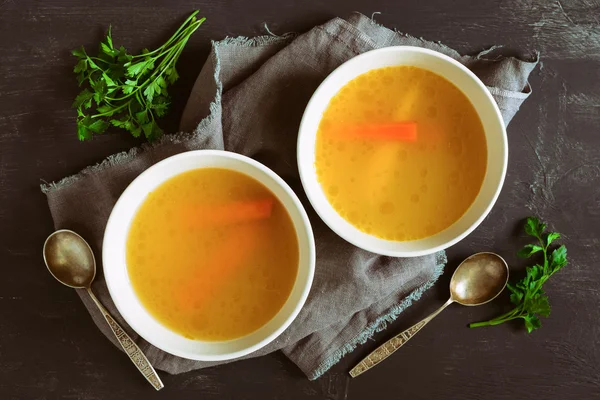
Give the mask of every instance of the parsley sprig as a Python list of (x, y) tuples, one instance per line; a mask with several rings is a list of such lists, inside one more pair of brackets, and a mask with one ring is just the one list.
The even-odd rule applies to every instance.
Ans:
[(156, 139), (164, 133), (155, 120), (166, 114), (170, 103), (167, 87), (175, 82), (179, 77), (175, 67), (177, 61), (189, 38), (206, 19), (196, 19), (196, 10), (163, 45), (152, 51), (145, 49), (138, 55), (130, 55), (123, 46), (117, 47), (113, 44), (110, 26), (106, 38), (100, 44), (99, 54), (95, 56), (88, 55), (83, 47), (73, 50), (72, 54), (77, 57), (78, 61), (74, 68), (79, 85), (85, 87), (76, 98), (72, 106), (77, 109), (77, 133), (80, 140), (92, 139), (93, 134), (103, 133), (110, 125), (127, 130), (136, 138), (143, 134), (150, 142)]
[(529, 217), (526, 222), (525, 232), (537, 239), (537, 243), (527, 245), (517, 253), (519, 257), (528, 258), (537, 253), (543, 253), (543, 263), (534, 265), (526, 268), (526, 276), (515, 285), (508, 284), (507, 288), (511, 291), (510, 301), (516, 306), (512, 311), (485, 322), (470, 323), (469, 327), (494, 326), (515, 319), (523, 319), (529, 333), (541, 326), (539, 316), (548, 317), (551, 311), (548, 298), (543, 289), (544, 283), (555, 273), (567, 264), (567, 250), (563, 244), (550, 252), (550, 247), (553, 242), (560, 238), (560, 234), (555, 232), (546, 233), (546, 225), (542, 223), (536, 217)]

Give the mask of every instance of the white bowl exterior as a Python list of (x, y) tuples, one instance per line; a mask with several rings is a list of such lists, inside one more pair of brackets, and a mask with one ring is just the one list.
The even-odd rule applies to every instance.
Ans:
[[(498, 106), (485, 86), (471, 71), (453, 59), (435, 51), (412, 46), (398, 46), (374, 50), (355, 57), (340, 66), (325, 79), (309, 101), (301, 122), (298, 140), (297, 155), (299, 170), (303, 186), (314, 209), (328, 226), (340, 236), (356, 246), (375, 253), (399, 257), (411, 257), (429, 254), (446, 248), (458, 242), (475, 229), (487, 215), (498, 197), (505, 178), (508, 156), (508, 148), (505, 127)], [(420, 67), (442, 76), (459, 88), (469, 99), (478, 113), (484, 128), (487, 144), (487, 169), (481, 189), (474, 202), (464, 215), (451, 226), (435, 235), (420, 240), (401, 242), (384, 240), (360, 231), (338, 214), (328, 201), (317, 177), (315, 165), (315, 147), (317, 130), (321, 119), (332, 97), (347, 83), (358, 76), (374, 69), (402, 65)]]
[[(124, 192), (114, 207), (106, 227), (103, 245), (103, 263), (105, 277), (110, 294), (119, 312), (131, 327), (146, 340), (155, 346), (171, 354), (190, 359), (209, 361), (226, 360), (240, 357), (257, 350), (272, 341), (287, 328), (298, 314), (304, 304), (311, 286), (314, 273), (315, 257), (315, 247), (311, 226), (305, 211), (297, 197), (288, 185), (271, 170), (250, 158), (233, 153), (215, 150), (200, 150), (180, 154), (166, 159), (154, 165), (136, 178)], [(287, 210), (294, 224), (299, 244), (299, 267), (295, 283), (287, 300), (279, 312), (265, 325), (254, 332), (241, 338), (222, 342), (207, 342), (188, 339), (168, 329), (151, 316), (141, 303), (135, 293), (130, 280), (126, 264), (126, 242), (131, 223), (138, 209), (149, 193), (170, 178), (187, 171), (206, 167), (223, 168), (241, 172), (257, 180), (267, 187), (281, 202)]]

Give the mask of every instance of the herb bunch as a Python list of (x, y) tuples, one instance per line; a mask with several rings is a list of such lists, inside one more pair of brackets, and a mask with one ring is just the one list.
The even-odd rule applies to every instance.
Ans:
[(73, 50), (72, 54), (79, 59), (74, 69), (79, 85), (85, 87), (75, 99), (73, 106), (77, 111), (77, 133), (80, 140), (92, 139), (93, 134), (102, 134), (110, 125), (127, 130), (136, 138), (143, 134), (150, 141), (157, 139), (163, 132), (155, 120), (166, 114), (171, 101), (166, 88), (178, 79), (178, 74), (175, 68), (176, 63), (189, 38), (206, 19), (196, 19), (196, 10), (163, 45), (152, 51), (144, 48), (139, 55), (130, 55), (123, 46), (117, 47), (113, 44), (110, 26), (106, 38), (100, 44), (99, 54), (95, 56), (88, 55), (83, 47)]
[(555, 232), (546, 232), (546, 225), (542, 223), (536, 217), (528, 217), (525, 226), (525, 232), (537, 239), (537, 243), (527, 245), (517, 253), (520, 258), (528, 258), (537, 253), (542, 253), (543, 263), (534, 265), (526, 268), (526, 276), (514, 285), (508, 284), (507, 288), (511, 291), (510, 301), (516, 306), (513, 310), (488, 321), (472, 323), (468, 327), (494, 326), (515, 319), (523, 319), (526, 328), (529, 333), (541, 326), (539, 316), (548, 317), (551, 311), (548, 297), (543, 289), (544, 283), (555, 273), (567, 264), (567, 251), (564, 245), (555, 248), (550, 253), (550, 247), (553, 242), (560, 238), (560, 234)]

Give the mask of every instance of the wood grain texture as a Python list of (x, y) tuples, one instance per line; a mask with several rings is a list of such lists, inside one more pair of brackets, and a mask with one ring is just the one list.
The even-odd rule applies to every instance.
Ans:
[[(365, 399), (377, 393), (379, 398), (437, 399), (600, 399), (600, 132), (600, 6), (597, 0), (535, 1), (531, 0), (475, 1), (318, 0), (296, 1), (245, 0), (215, 1), (152, 0), (138, 1), (0, 0), (0, 260), (0, 399), (9, 399), (173, 399)], [(506, 183), (494, 211), (475, 232), (448, 252), (450, 260), (446, 274), (424, 298), (406, 311), (396, 323), (348, 356), (317, 382), (309, 382), (281, 353), (176, 376), (162, 375), (166, 389), (155, 394), (128, 360), (99, 333), (74, 292), (57, 284), (46, 271), (41, 256), (42, 243), (53, 227), (44, 196), (39, 192), (40, 179), (56, 180), (139, 142), (122, 134), (106, 134), (89, 143), (78, 143), (75, 133), (75, 115), (69, 106), (77, 92), (69, 50), (80, 45), (93, 46), (110, 23), (117, 42), (133, 49), (163, 42), (191, 10), (198, 8), (208, 19), (190, 41), (179, 63), (181, 79), (172, 91), (175, 105), (162, 127), (175, 132), (188, 93), (208, 53), (210, 40), (239, 35), (251, 36), (264, 33), (263, 23), (276, 33), (305, 30), (332, 17), (358, 10), (368, 15), (378, 11), (377, 22), (413, 35), (440, 41), (463, 52), (475, 52), (494, 44), (503, 44), (502, 53), (527, 56), (540, 49), (542, 62), (530, 80), (535, 91), (509, 126), (510, 163)], [(381, 343), (419, 320), (447, 300), (450, 273), (462, 258), (476, 251), (496, 251), (507, 259), (516, 277), (525, 265), (514, 256), (515, 250), (527, 240), (519, 233), (523, 218), (533, 212), (564, 234), (572, 263), (546, 286), (554, 310), (541, 329), (528, 336), (518, 324), (469, 330), (465, 324), (493, 316), (509, 305), (506, 297), (478, 309), (454, 305), (431, 322), (410, 343), (372, 371), (350, 382), (347, 370)]]

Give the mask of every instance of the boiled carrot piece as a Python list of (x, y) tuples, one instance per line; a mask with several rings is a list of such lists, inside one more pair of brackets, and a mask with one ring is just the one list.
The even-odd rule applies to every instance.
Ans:
[(261, 235), (260, 228), (250, 225), (246, 225), (231, 230), (216, 247), (212, 249), (210, 256), (203, 260), (198, 261), (202, 264), (199, 272), (195, 276), (191, 276), (184, 286), (177, 293), (181, 310), (190, 310), (194, 308), (196, 304), (191, 302), (191, 298), (196, 302), (201, 302), (205, 301), (208, 294), (206, 289), (218, 290), (230, 278), (235, 275), (244, 264), (244, 260), (248, 258), (256, 247)]
[(380, 140), (403, 141), (413, 142), (417, 140), (417, 122), (407, 121), (405, 122), (379, 123), (363, 124), (341, 128), (337, 134), (334, 134), (335, 137), (341, 139), (367, 139)]
[(192, 224), (199, 227), (215, 226), (230, 225), (270, 218), (274, 203), (274, 198), (266, 198), (264, 199), (249, 201), (240, 201), (232, 202), (220, 205), (201, 205), (189, 207), (183, 211), (183, 216), (188, 224)]

